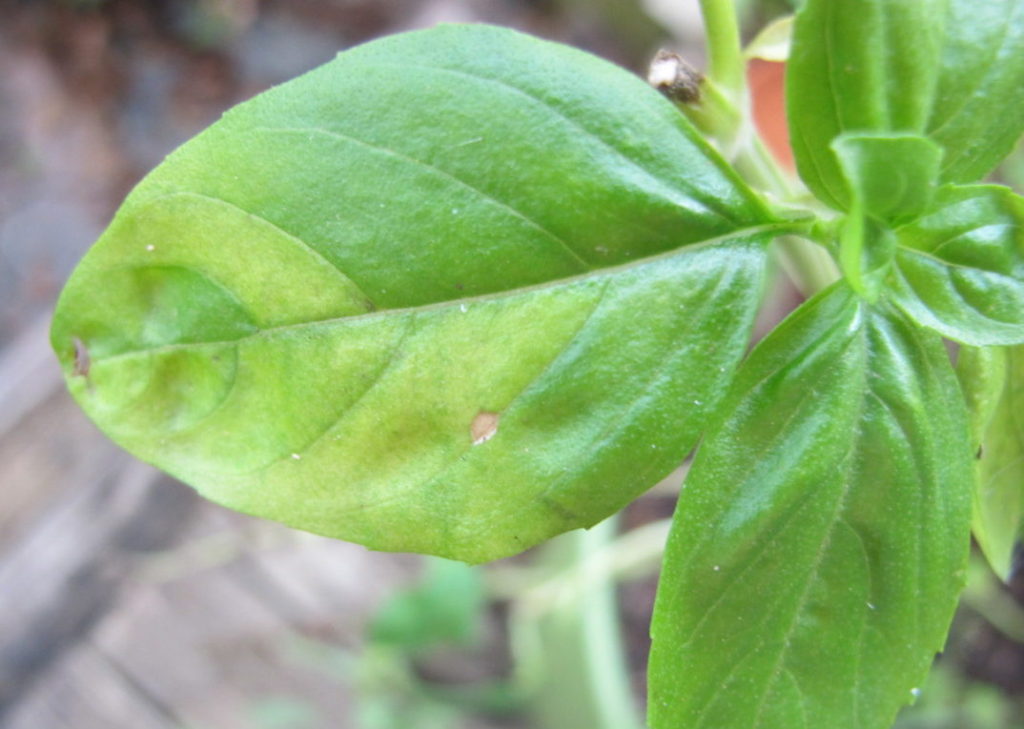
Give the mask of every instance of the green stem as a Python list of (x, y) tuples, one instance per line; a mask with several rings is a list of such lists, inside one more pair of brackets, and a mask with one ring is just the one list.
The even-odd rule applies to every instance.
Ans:
[(806, 239), (788, 236), (777, 239), (779, 262), (786, 274), (793, 282), (796, 287), (804, 296), (809, 297), (829, 286), (839, 278), (838, 270), (832, 257), (822, 246)]
[(531, 697), (530, 704), (538, 725), (544, 729), (637, 729), (641, 726), (631, 693), (615, 598), (615, 585), (605, 560), (593, 558), (604, 553), (615, 537), (617, 519), (613, 517), (589, 530), (579, 530), (562, 535), (546, 545), (542, 559), (544, 565), (554, 570), (549, 579), (520, 595), (510, 606), (509, 630), (516, 659), (518, 682)]
[(745, 123), (743, 115), (729, 92), (709, 79), (705, 79), (701, 86), (701, 100), (696, 103), (677, 103), (677, 105), (695, 126), (707, 136), (717, 141), (720, 151), (729, 161), (733, 158)]
[(968, 606), (1004, 635), (1018, 643), (1024, 644), (1024, 611), (1012, 596), (1007, 593), (983, 560), (973, 554), (969, 565), (967, 585), (962, 595), (962, 602)]
[(534, 614), (538, 615), (553, 609), (564, 599), (583, 600), (585, 593), (604, 583), (649, 576), (655, 574), (659, 565), (672, 519), (664, 519), (631, 530), (592, 549), (584, 562), (565, 564), (552, 573), (551, 565), (542, 563), (532, 567), (494, 566), (486, 572), (488, 594), (492, 599), (528, 602)]
[[(794, 183), (780, 168), (767, 149), (747, 116), (740, 127), (732, 154), (734, 167), (750, 186), (787, 203), (795, 198)], [(827, 287), (839, 277), (839, 271), (830, 254), (819, 244), (806, 239), (793, 236), (783, 236), (778, 239), (779, 260), (786, 273), (805, 296), (810, 296)]]
[(744, 138), (740, 140), (740, 145), (735, 162), (735, 167), (750, 185), (783, 200), (791, 199), (794, 195), (793, 187), (789, 178), (779, 167), (764, 144), (753, 125), (748, 119), (744, 126)]
[(712, 80), (724, 89), (737, 101), (743, 98), (745, 91), (745, 63), (743, 59), (738, 20), (734, 0), (699, 0), (707, 37), (708, 49), (709, 75)]
[[(742, 50), (738, 19), (734, 0), (699, 0), (708, 42), (709, 82), (703, 109), (690, 110), (686, 113), (705, 133), (718, 140), (724, 154), (750, 185), (782, 201), (792, 200), (794, 196), (793, 186), (766, 149), (753, 126), (749, 110), (745, 73), (746, 65)], [(838, 271), (830, 255), (816, 243), (790, 236), (779, 239), (780, 261), (786, 272), (804, 294), (810, 296), (838, 279)]]

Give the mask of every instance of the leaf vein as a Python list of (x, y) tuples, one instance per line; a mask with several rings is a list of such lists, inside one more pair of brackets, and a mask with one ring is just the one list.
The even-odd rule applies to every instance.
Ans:
[[(1001, 29), (1001, 34), (998, 43), (989, 43), (981, 44), (980, 49), (992, 50), (984, 73), (976, 72), (966, 75), (967, 79), (975, 81), (969, 92), (964, 89), (962, 82), (966, 76), (956, 68), (957, 85), (959, 102), (939, 125), (928, 130), (928, 135), (934, 139), (966, 110), (973, 107), (974, 98), (981, 95), (981, 90), (991, 74), (993, 68), (997, 67), (997, 61), (1002, 54), (1009, 39), (1009, 29), (1012, 24), (1012, 19), (1007, 19)], [(952, 166), (955, 160), (950, 159), (947, 164), (942, 165), (944, 170)], [(979, 45), (979, 43), (972, 44), (972, 53), (979, 51)], [(963, 152), (959, 149), (957, 157)]]
[[(468, 453), (474, 447), (471, 442), (436, 473), (425, 480), (401, 490), (397, 490), (388, 498), (369, 504), (364, 504), (347, 510), (332, 512), (339, 515), (356, 511), (382, 507), (405, 500), (406, 496), (409, 492), (421, 491), (429, 487), (438, 481)], [(532, 384), (550, 370), (576, 340), (591, 321), (595, 313), (603, 302), (611, 281), (605, 283), (597, 297), (593, 307), (572, 335), (537, 375), (532, 379), (499, 410), (507, 411), (510, 406), (527, 391)]]
[[(663, 380), (665, 371), (677, 360), (687, 354), (685, 347), (678, 347), (673, 356), (665, 357), (654, 373), (646, 382), (639, 395), (614, 419), (603, 429), (594, 442), (592, 449), (599, 452), (612, 436), (620, 430), (623, 422), (636, 408), (659, 380)], [(711, 293), (703, 299), (703, 304), (687, 317), (690, 322), (701, 321), (703, 312), (717, 305), (719, 292), (733, 283), (734, 277), (723, 275), (716, 283)], [(551, 494), (572, 478), (572, 473), (546, 487), (536, 496), (537, 501), (549, 498)], [(679, 335), (674, 341), (685, 341), (685, 335)]]
[(465, 180), (433, 164), (407, 155), (392, 148), (371, 143), (339, 131), (317, 127), (259, 127), (258, 131), (287, 134), (320, 134), (378, 152), (426, 170), (435, 175), (447, 179), (472, 192), (481, 198), (499, 207), (527, 224), (558, 244), (583, 271), (594, 269), (565, 239), (513, 206), (497, 198)]
[[(709, 195), (705, 195), (697, 188), (687, 186), (686, 191), (693, 198), (680, 200), (677, 192), (656, 174), (589, 129), (578, 121), (567, 115), (545, 99), (505, 80), (466, 71), (431, 65), (422, 65), (417, 67), (420, 70), (428, 69), (447, 74), (472, 79), (504, 88), (527, 98), (543, 107), (549, 112), (614, 154), (618, 158), (656, 183), (658, 190), (674, 203), (683, 207), (692, 206), (692, 202), (698, 202), (703, 210), (713, 214), (732, 224), (736, 222), (725, 209), (719, 206), (719, 200)], [(388, 67), (399, 67), (405, 72), (409, 71), (408, 66), (390, 63), (375, 62), (369, 65)], [(688, 141), (693, 142), (700, 137), (687, 135)]]
[(629, 261), (620, 265), (594, 269), (580, 274), (513, 289), (401, 308), (383, 309), (356, 315), (349, 315), (313, 321), (292, 323), (263, 328), (232, 339), (174, 343), (140, 349), (124, 351), (91, 360), (93, 365), (124, 358), (232, 343), (289, 332), (337, 325), (341, 322), (368, 320), (372, 318), (397, 316), (406, 313), (434, 311), (461, 304), (490, 301), (602, 277), (612, 277), (617, 273), (681, 255), (686, 255), (721, 244), (776, 234), (796, 233), (800, 231), (789, 224), (769, 224), (733, 231), (727, 234), (651, 256)]
[[(413, 329), (414, 317), (408, 316), (404, 328), (383, 364), (376, 371), (367, 387), (345, 408), (316, 436), (305, 445), (298, 449), (297, 453), (306, 453), (330, 433), (381, 383), (384, 378), (402, 358), (399, 353)], [(289, 449), (283, 455), (258, 467), (251, 470), (243, 475), (250, 475), (266, 469), (275, 463), (280, 462), (292, 457), (293, 449)]]
[[(837, 525), (840, 521), (853, 485), (851, 456), (856, 446), (863, 436), (863, 423), (866, 398), (861, 397), (859, 412), (855, 419), (857, 435), (843, 459), (840, 473), (845, 475), (843, 484), (837, 499), (830, 526), (815, 558), (804, 587), (799, 598), (790, 623), (783, 638), (781, 649), (771, 676), (767, 683), (752, 724), (752, 729), (756, 729), (760, 724), (769, 693), (784, 666), (790, 643), (798, 625), (798, 618), (803, 612), (811, 593), (811, 587), (819, 578), (819, 570), (827, 555)], [(861, 368), (862, 389), (868, 390), (866, 369)]]
[(307, 251), (337, 274), (344, 284), (353, 289), (368, 302), (373, 301), (358, 284), (349, 277), (315, 247), (300, 237), (288, 231), (261, 215), (223, 198), (190, 190), (178, 190), (156, 197), (149, 201), (181, 196), (188, 197), (193, 197), (211, 204), (220, 205), (242, 213), (260, 221), (281, 234), (286, 239)]

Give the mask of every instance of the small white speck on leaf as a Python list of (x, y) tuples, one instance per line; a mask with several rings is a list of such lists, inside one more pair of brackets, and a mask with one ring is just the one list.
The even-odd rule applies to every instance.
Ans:
[(468, 311), (468, 307), (464, 304), (460, 304), (459, 308), (462, 313), (466, 313)]
[(714, 565), (713, 567), (713, 571), (720, 571), (720, 566), (718, 565)]
[(462, 142), (454, 145), (450, 148), (454, 149), (478, 143), (484, 141), (484, 137), (477, 137)]
[(703, 404), (702, 401), (698, 400), (694, 400), (693, 403), (698, 406), (702, 405)]
[(911, 696), (915, 699), (919, 698), (922, 694), (922, 690), (919, 688), (915, 687), (910, 690)]
[(155, 251), (155, 245), (151, 244), (150, 244), (146, 246), (146, 250), (150, 252)]
[(483, 444), (495, 436), (498, 431), (498, 427), (500, 418), (500, 414), (490, 411), (480, 411), (475, 417), (471, 425), (470, 430), (471, 439), (474, 446)]
[(297, 460), (301, 459), (301, 455), (297, 453), (292, 453), (291, 456), (292, 459)]
[(875, 610), (878, 608), (873, 603), (869, 602), (865, 603), (869, 609), (871, 610)]
[(458, 215), (460, 211), (458, 208), (453, 208), (451, 211), (452, 215)]

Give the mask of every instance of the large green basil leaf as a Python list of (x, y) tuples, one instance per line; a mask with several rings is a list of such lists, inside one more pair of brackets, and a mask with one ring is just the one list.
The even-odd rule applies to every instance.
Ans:
[(971, 469), (965, 408), (945, 350), (938, 336), (914, 327), (899, 314), (873, 310), (839, 284), (796, 311), (756, 349), (740, 372), (697, 456), (678, 502), (655, 607), (650, 675), (651, 728), (886, 729), (922, 679), (945, 636), (964, 577), (969, 543)]
[(1024, 409), (1024, 346), (979, 348), (964, 347), (960, 350), (957, 369), (972, 415), (972, 432), (976, 449), (973, 533), (994, 571), (1004, 580), (1008, 580), (1011, 574), (1014, 550), (1024, 524), (1024, 422), (1020, 419)]
[(51, 336), (75, 396), (96, 422), (120, 444), (232, 507), (380, 549), (422, 551), (476, 562), (516, 552), (563, 530), (595, 524), (673, 468), (691, 447), (743, 352), (758, 299), (770, 218), (761, 205), (668, 101), (631, 74), (583, 53), (494, 27), (456, 26), (396, 36), (342, 53), (335, 61), (241, 106), (175, 153), (137, 187), (71, 279), (59, 303)]
[(925, 134), (944, 149), (940, 181), (969, 182), (979, 179), (1009, 153), (1024, 127), (1024, 0), (899, 0), (807, 0), (796, 19), (787, 83), (788, 114), (794, 151), (801, 177), (822, 200), (839, 209), (846, 209), (850, 203), (837, 162), (828, 145), (842, 132), (892, 131)]
[(899, 245), (889, 283), (894, 302), (918, 322), (953, 340), (972, 345), (1014, 344), (1024, 341), (1024, 199), (1007, 188), (988, 185), (948, 186), (938, 191), (933, 212), (896, 231)]

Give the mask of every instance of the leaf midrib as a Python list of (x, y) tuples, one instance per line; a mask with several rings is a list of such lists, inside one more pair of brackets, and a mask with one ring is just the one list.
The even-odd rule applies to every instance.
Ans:
[[(468, 305), (540, 291), (603, 276), (610, 276), (661, 260), (727, 243), (731, 241), (739, 245), (751, 243), (754, 238), (765, 236), (798, 235), (807, 233), (805, 225), (791, 222), (783, 222), (738, 229), (727, 234), (614, 266), (590, 270), (577, 275), (470, 297), (465, 297), (409, 307), (381, 309), (363, 314), (356, 314), (268, 327), (231, 339), (169, 344), (120, 352), (103, 357), (95, 357), (92, 361), (93, 366), (135, 356), (145, 356), (194, 349), (240, 343), (249, 340), (320, 327), (329, 327), (344, 322), (354, 322), (382, 317), (434, 311), (461, 305)], [(201, 274), (202, 272), (190, 267), (183, 267)]]
[[(760, 726), (761, 718), (769, 696), (782, 673), (787, 670), (786, 662), (790, 641), (798, 626), (799, 618), (803, 613), (810, 595), (812, 587), (819, 578), (819, 570), (828, 553), (836, 527), (843, 519), (847, 500), (853, 485), (853, 479), (850, 470), (850, 456), (855, 450), (858, 441), (855, 437), (842, 461), (846, 465), (841, 490), (836, 499), (836, 506), (820, 547), (808, 572), (808, 578), (794, 608), (790, 622), (781, 641), (782, 645), (771, 674), (765, 684), (764, 690), (751, 726), (755, 729)], [(854, 420), (858, 425), (858, 436), (863, 423), (866, 397), (862, 396), (857, 415)], [(866, 335), (862, 327), (857, 337), (853, 337), (843, 348), (839, 356), (843, 357), (848, 350), (856, 344), (858, 339)], [(867, 390), (868, 369), (866, 365), (860, 368), (863, 392)], [(703, 716), (697, 723), (698, 728), (703, 722)], [(710, 703), (705, 705), (705, 712)]]

